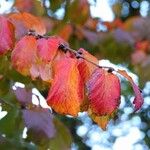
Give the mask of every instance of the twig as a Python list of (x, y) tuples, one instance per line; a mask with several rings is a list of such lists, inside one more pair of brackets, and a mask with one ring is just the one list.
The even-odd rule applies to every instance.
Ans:
[(60, 49), (65, 52), (69, 51), (73, 53), (76, 57), (77, 58), (81, 58), (94, 65), (99, 68), (104, 68), (108, 69), (108, 72), (112, 72), (116, 70), (115, 69), (111, 67), (105, 66), (101, 66), (90, 60), (86, 58), (82, 55), (83, 54), (75, 50), (65, 46), (63, 44), (59, 44), (61, 45), (57, 48)]
[(50, 37), (46, 35), (41, 35), (37, 34), (35, 30), (30, 29), (27, 34), (27, 35), (36, 37), (36, 39), (45, 38), (46, 38), (46, 39)]
[[(81, 58), (90, 63), (94, 65), (99, 68), (103, 68), (108, 69), (108, 72), (111, 72), (116, 71), (114, 68), (106, 66), (101, 66), (90, 60), (84, 57), (81, 52), (79, 52), (66, 46), (62, 44), (60, 44), (58, 48), (59, 49), (60, 49), (66, 53), (68, 51), (69, 51), (75, 55), (77, 59)], [(41, 35), (37, 34), (34, 30), (29, 30), (27, 34), (28, 35), (34, 36), (38, 39), (43, 38), (49, 38), (49, 36), (45, 35)]]

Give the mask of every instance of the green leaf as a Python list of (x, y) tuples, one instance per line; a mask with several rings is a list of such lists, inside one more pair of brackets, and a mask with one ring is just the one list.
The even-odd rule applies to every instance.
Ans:
[(65, 150), (69, 150), (71, 147), (72, 142), (72, 138), (70, 133), (66, 126), (61, 122), (57, 119), (55, 117), (54, 122), (55, 126), (57, 130), (57, 132), (55, 138), (52, 138), (49, 142), (49, 148), (52, 150), (61, 150), (59, 149)]
[(54, 12), (61, 7), (61, 4), (65, 1), (63, 0), (64, 1), (60, 0), (54, 1), (55, 0), (50, 0), (50, 9)]
[(1, 134), (5, 134), (6, 136), (11, 137), (18, 131), (18, 125), (21, 123), (20, 120), (17, 122), (17, 118), (18, 120), (19, 118), (19, 110), (18, 109), (14, 107), (14, 108), (11, 109), (5, 117), (0, 120), (0, 130)]
[(0, 149), (5, 150), (10, 150), (10, 146), (11, 148), (11, 150), (28, 150), (26, 149), (31, 150), (35, 150), (38, 148), (32, 143), (28, 143), (21, 140), (14, 140), (12, 136), (12, 138), (8, 138), (1, 135), (0, 136)]

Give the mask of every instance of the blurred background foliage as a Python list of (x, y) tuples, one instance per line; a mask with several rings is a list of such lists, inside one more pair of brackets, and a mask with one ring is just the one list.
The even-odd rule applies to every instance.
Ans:
[[(38, 108), (32, 108), (33, 112), (26, 112), (21, 104), (23, 100), (12, 91), (12, 87), (16, 82), (20, 82), (24, 84), (28, 90), (36, 87), (45, 98), (47, 96), (48, 86), (40, 81), (31, 81), (31, 79), (23, 76), (18, 73), (12, 68), (8, 58), (11, 56), (0, 56), (0, 95), (1, 109), (0, 132), (0, 149), (19, 149), (41, 149), (60, 150), (73, 149), (86, 150), (90, 149), (95, 150), (123, 150), (124, 145), (126, 150), (145, 150), (150, 149), (150, 65), (150, 9), (150, 0), (107, 0), (105, 1), (113, 14), (107, 14), (107, 10), (103, 13), (105, 13), (106, 18), (100, 16), (105, 14), (99, 14), (98, 7), (105, 0), (40, 0), (1, 0), (0, 5), (0, 13), (3, 15), (18, 11), (23, 12), (25, 11), (40, 17), (46, 26), (48, 35), (58, 35), (60, 36), (69, 43), (71, 48), (76, 49), (83, 47), (95, 56), (100, 60), (106, 59), (105, 63), (110, 61), (117, 65), (128, 69), (128, 70), (142, 89), (145, 102), (141, 110), (137, 113), (133, 113), (131, 102), (133, 99), (133, 93), (129, 85), (126, 81), (122, 80), (122, 91), (121, 104), (119, 108), (118, 116), (115, 121), (111, 121), (108, 126), (107, 131), (103, 131), (88, 118), (86, 113), (81, 113), (78, 118), (73, 118), (69, 116), (64, 116), (55, 114), (49, 118), (53, 123), (46, 118), (46, 120), (41, 120), (36, 116), (43, 116), (43, 110), (45, 118), (49, 113), (50, 110)], [(34, 124), (28, 123), (31, 118), (38, 124)], [(22, 95), (27, 96), (27, 91), (22, 91)], [(113, 16), (110, 20), (106, 17), (111, 15)], [(25, 127), (33, 129), (28, 131)], [(34, 96), (29, 93), (29, 97)], [(38, 130), (33, 131), (34, 128)], [(16, 100), (16, 98), (22, 100)], [(31, 107), (36, 107), (32, 105)]]

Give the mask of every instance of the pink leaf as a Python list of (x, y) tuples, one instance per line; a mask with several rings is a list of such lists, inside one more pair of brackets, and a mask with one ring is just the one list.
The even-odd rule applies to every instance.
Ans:
[(117, 72), (121, 75), (125, 77), (131, 84), (135, 94), (135, 98), (133, 102), (134, 105), (135, 103), (135, 111), (139, 110), (141, 107), (144, 101), (143, 97), (142, 96), (141, 92), (139, 88), (134, 82), (132, 78), (128, 75), (126, 71), (122, 70), (118, 70)]
[(94, 113), (101, 116), (104, 115), (108, 115), (113, 113), (118, 107), (120, 103), (120, 82), (117, 76), (102, 69), (98, 68), (93, 72), (93, 73), (91, 77), (87, 83), (88, 95), (88, 97), (90, 101), (90, 107), (93, 113)]
[(38, 55), (41, 59), (47, 62), (53, 60), (56, 55), (58, 51), (58, 48), (60, 44), (66, 44), (60, 37), (54, 36), (52, 36), (47, 39), (44, 38), (37, 40), (37, 43)]
[(5, 17), (1, 16), (0, 17), (0, 55), (3, 54), (5, 54), (7, 51), (12, 49), (14, 45), (15, 40), (14, 27)]
[(12, 63), (15, 69), (19, 72), (24, 75), (30, 75), (30, 69), (32, 65), (32, 64), (36, 62), (37, 56), (36, 58), (37, 45), (35, 37), (31, 36), (24, 36), (24, 37), (20, 39), (21, 40), (17, 42), (11, 56)]

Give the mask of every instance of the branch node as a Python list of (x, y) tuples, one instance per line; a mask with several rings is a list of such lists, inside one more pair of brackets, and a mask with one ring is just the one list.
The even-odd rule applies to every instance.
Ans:
[(68, 50), (69, 49), (62, 44), (60, 44), (58, 48), (59, 49), (66, 53)]
[(77, 59), (81, 58), (80, 54), (77, 53), (76, 56)]
[(114, 70), (114, 68), (110, 67), (108, 69), (108, 73), (112, 73)]
[(84, 54), (82, 52), (78, 51), (77, 53), (81, 55)]

